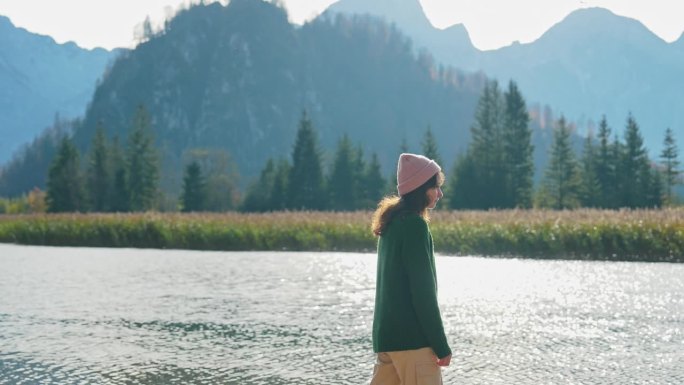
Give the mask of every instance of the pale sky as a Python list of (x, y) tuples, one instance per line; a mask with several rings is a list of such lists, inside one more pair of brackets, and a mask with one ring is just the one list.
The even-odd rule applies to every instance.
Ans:
[[(475, 46), (483, 50), (494, 49), (508, 45), (516, 40), (525, 43), (533, 41), (575, 9), (586, 7), (604, 7), (616, 14), (637, 19), (666, 42), (677, 40), (684, 30), (684, 1), (680, 0), (420, 0), (426, 14), (436, 28), (444, 28), (460, 23), (464, 24)], [(59, 43), (73, 41), (84, 48), (103, 47), (108, 49), (134, 46), (134, 29), (149, 15), (154, 24), (160, 24), (180, 6), (193, 0), (0, 0), (0, 14), (9, 17), (15, 25), (33, 32), (52, 36)], [(289, 12), (291, 21), (299, 24), (316, 16), (337, 0), (282, 0)]]

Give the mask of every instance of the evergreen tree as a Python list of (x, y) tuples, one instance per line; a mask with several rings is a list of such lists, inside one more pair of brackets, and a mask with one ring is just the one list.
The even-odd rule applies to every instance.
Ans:
[(623, 167), (622, 160), (624, 156), (625, 149), (623, 143), (620, 142), (616, 133), (611, 148), (611, 155), (614, 166), (614, 184), (612, 187), (612, 194), (613, 202), (611, 206), (613, 208), (619, 208), (624, 206), (623, 201), (622, 192), (624, 188), (630, 188), (629, 183), (626, 183), (623, 177)]
[(79, 211), (83, 209), (84, 192), (79, 165), (79, 156), (78, 151), (69, 138), (65, 136), (61, 142), (56, 156), (51, 164), (48, 174), (46, 198), (48, 212), (70, 212)]
[(534, 147), (531, 142), (532, 131), (529, 126), (530, 119), (525, 102), (515, 82), (510, 80), (508, 90), (504, 93), (505, 105), (505, 113), (503, 134), (504, 138), (503, 155), (506, 172), (506, 193), (505, 206), (512, 207), (530, 208), (532, 204), (534, 164), (533, 163), (533, 153)]
[(329, 190), (330, 204), (330, 208), (337, 211), (346, 211), (353, 210), (356, 205), (356, 198), (360, 184), (357, 182), (356, 173), (355, 155), (348, 137), (345, 133), (338, 143), (332, 168), (327, 185)]
[(667, 198), (667, 202), (671, 204), (673, 201), (673, 187), (678, 183), (680, 174), (678, 156), (678, 149), (671, 128), (668, 128), (666, 131), (663, 150), (660, 156), (664, 174), (663, 177), (665, 188), (665, 194)]
[(207, 187), (205, 178), (202, 174), (201, 168), (197, 161), (193, 161), (186, 167), (184, 176), (181, 196), (180, 201), (181, 207), (183, 212), (196, 212), (205, 210), (207, 195)]
[(648, 179), (645, 185), (646, 185), (647, 189), (645, 193), (645, 202), (644, 206), (648, 208), (658, 208), (662, 207), (664, 194), (663, 187), (663, 176), (661, 172), (656, 168), (652, 168), (647, 172), (646, 177)]
[(596, 154), (595, 175), (599, 191), (598, 206), (605, 208), (612, 208), (616, 207), (616, 167), (617, 159), (614, 155), (613, 149), (610, 142), (611, 131), (607, 123), (605, 115), (604, 114), (599, 125), (598, 139), (599, 143), (598, 153)]
[(452, 176), (448, 180), (448, 185), (449, 197), (448, 204), (450, 209), (480, 209), (484, 208), (481, 199), (479, 199), (480, 190), (486, 186), (479, 186), (480, 181), (477, 174), (477, 167), (475, 163), (474, 158), (471, 154), (459, 155), (456, 160), (452, 169)]
[(125, 212), (129, 211), (129, 194), (127, 178), (126, 163), (123, 151), (119, 142), (118, 136), (114, 136), (109, 154), (110, 164), (111, 185), (112, 187), (108, 205), (110, 211), (117, 212)]
[(367, 166), (364, 175), (364, 184), (366, 187), (366, 198), (364, 202), (361, 202), (361, 208), (370, 209), (374, 207), (378, 203), (385, 193), (385, 187), (387, 183), (381, 172), (381, 166), (376, 153), (373, 153), (370, 162)]
[(129, 138), (127, 157), (127, 170), (130, 210), (135, 211), (144, 211), (151, 208), (157, 193), (158, 174), (159, 174), (156, 151), (153, 146), (153, 142), (150, 130), (150, 120), (147, 112), (142, 105), (138, 107), (134, 120), (132, 131)]
[(321, 156), (318, 149), (317, 136), (311, 121), (305, 111), (300, 121), (300, 126), (298, 130), (292, 157), (293, 161), (288, 180), (288, 190), (287, 194), (288, 202), (288, 208), (295, 210), (320, 210), (325, 209), (326, 204), (325, 193), (321, 163)]
[(582, 159), (581, 162), (581, 177), (580, 200), (582, 207), (597, 207), (601, 205), (601, 186), (597, 176), (597, 159), (596, 150), (593, 141), (593, 137), (591, 133), (589, 133), (585, 140)]
[(360, 209), (368, 198), (369, 192), (365, 177), (367, 165), (364, 159), (364, 151), (362, 145), (358, 144), (356, 148), (353, 152), (353, 157), (352, 161), (353, 165), (352, 172), (353, 170), (354, 192), (354, 204), (353, 209)]
[(428, 126), (423, 139), (422, 146), (423, 155), (428, 158), (433, 160), (441, 166), (443, 167), (443, 165), (440, 155), (439, 157), (437, 142), (432, 131), (430, 126)]
[(206, 185), (206, 197), (205, 204), (203, 208), (205, 211), (220, 212), (224, 212), (234, 208), (238, 199), (238, 193), (237, 182), (239, 178), (237, 168), (230, 155), (226, 150), (215, 148), (194, 148), (187, 151), (183, 156), (186, 160), (184, 163), (188, 164), (194, 162), (198, 163), (204, 177)]
[(646, 204), (646, 192), (650, 189), (649, 182), (650, 168), (646, 150), (643, 144), (643, 139), (640, 133), (638, 125), (631, 114), (628, 117), (625, 135), (625, 146), (621, 162), (621, 184), (624, 188), (622, 190), (622, 204), (627, 207), (644, 207)]
[(111, 192), (110, 189), (112, 178), (110, 174), (109, 156), (104, 129), (101, 123), (98, 123), (95, 135), (92, 142), (87, 167), (87, 182), (86, 187), (89, 197), (90, 208), (96, 212), (104, 212), (109, 210), (110, 196)]
[(269, 194), (268, 206), (270, 210), (277, 211), (287, 209), (287, 198), (286, 194), (288, 186), (288, 180), (291, 167), (289, 163), (286, 159), (282, 159), (276, 164), (273, 175), (273, 182)]
[(276, 169), (275, 163), (273, 159), (269, 159), (260, 174), (260, 176), (257, 182), (252, 184), (248, 190), (242, 205), (242, 210), (249, 212), (260, 212), (271, 211), (273, 207), (270, 207), (270, 195), (273, 189), (275, 177)]
[(473, 158), (471, 164), (476, 167), (477, 185), (482, 187), (474, 200), (475, 208), (484, 209), (503, 207), (505, 203), (505, 170), (503, 154), (502, 129), (504, 108), (501, 94), (496, 81), (488, 81), (485, 85), (482, 95), (478, 102), (474, 124), (471, 128), (472, 140), (468, 153)]
[(577, 207), (579, 203), (579, 196), (580, 182), (578, 172), (578, 166), (572, 149), (570, 143), (570, 129), (567, 125), (564, 117), (562, 115), (554, 131), (553, 145), (552, 145), (549, 165), (546, 171), (543, 183), (543, 191), (548, 197), (550, 206), (555, 209), (564, 209)]

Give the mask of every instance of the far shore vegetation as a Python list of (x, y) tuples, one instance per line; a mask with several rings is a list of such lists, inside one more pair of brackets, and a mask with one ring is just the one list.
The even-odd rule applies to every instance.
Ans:
[[(370, 211), (344, 212), (323, 212), (301, 211), (264, 213), (201, 213), (55, 214), (0, 215), (0, 242), (34, 245), (187, 249), (204, 250), (336, 251), (373, 252), (377, 241), (370, 233)], [(684, 262), (684, 207), (655, 210), (599, 210), (591, 209), (571, 210), (434, 211), (431, 218), (431, 228), (437, 252), (446, 255), (479, 255), (499, 257), (518, 257), (544, 259), (583, 259), (617, 261)]]

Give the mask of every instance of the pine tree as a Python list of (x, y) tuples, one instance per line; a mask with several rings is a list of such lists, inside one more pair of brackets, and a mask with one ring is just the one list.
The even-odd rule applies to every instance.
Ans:
[(288, 180), (291, 167), (289, 163), (286, 159), (281, 159), (276, 164), (273, 175), (273, 182), (269, 194), (268, 205), (270, 210), (276, 211), (285, 210), (287, 207), (287, 198), (286, 194), (288, 186)]
[(572, 149), (570, 143), (570, 130), (566, 123), (565, 119), (562, 115), (554, 131), (554, 137), (550, 157), (550, 162), (545, 174), (543, 185), (544, 192), (548, 195), (550, 206), (555, 209), (564, 209), (577, 207), (579, 203), (579, 183), (578, 166)]
[(385, 187), (387, 183), (381, 172), (381, 166), (376, 153), (373, 153), (370, 162), (367, 166), (364, 175), (364, 183), (366, 187), (366, 200), (362, 203), (361, 208), (370, 209), (374, 207), (378, 203), (385, 193)]
[(128, 185), (130, 200), (130, 210), (135, 211), (144, 211), (151, 208), (157, 193), (158, 174), (159, 174), (156, 150), (153, 146), (150, 129), (150, 120), (147, 112), (142, 105), (138, 107), (134, 120), (132, 131), (129, 138), (127, 157), (127, 169)]
[(597, 159), (596, 150), (593, 141), (593, 137), (591, 133), (589, 133), (585, 140), (582, 159), (581, 160), (581, 173), (580, 202), (583, 207), (597, 207), (601, 205), (601, 186), (598, 180), (596, 169), (597, 169)]
[(288, 190), (287, 194), (288, 202), (288, 208), (295, 210), (321, 210), (326, 208), (325, 190), (323, 180), (323, 175), (321, 163), (321, 156), (318, 149), (317, 136), (311, 121), (305, 111), (300, 121), (300, 126), (298, 130), (292, 157), (293, 161), (288, 180)]
[(452, 169), (452, 175), (448, 180), (448, 184), (449, 198), (448, 202), (449, 208), (458, 210), (461, 209), (483, 209), (483, 202), (479, 198), (480, 190), (486, 186), (479, 186), (480, 181), (477, 174), (477, 169), (474, 158), (471, 154), (465, 154), (459, 156), (456, 160)]
[(207, 195), (207, 187), (205, 178), (202, 174), (201, 167), (197, 161), (193, 161), (186, 167), (184, 176), (181, 196), (180, 201), (181, 207), (183, 212), (196, 212), (205, 210)]
[(617, 208), (624, 207), (622, 192), (625, 188), (630, 188), (629, 183), (624, 180), (623, 175), (623, 166), (622, 161), (624, 156), (625, 148), (624, 144), (620, 142), (616, 133), (611, 148), (611, 155), (614, 166), (614, 179), (613, 177), (614, 184), (612, 187), (612, 193), (611, 197), (613, 198), (610, 208)]
[(622, 190), (622, 202), (625, 207), (644, 207), (646, 204), (646, 193), (650, 188), (649, 184), (650, 180), (649, 176), (650, 168), (646, 150), (643, 144), (643, 139), (640, 133), (638, 125), (631, 114), (628, 117), (625, 134), (625, 145), (621, 162), (621, 177), (623, 189)]
[(118, 136), (115, 136), (112, 141), (108, 157), (110, 160), (110, 166), (111, 184), (112, 188), (109, 197), (109, 201), (107, 205), (110, 211), (117, 212), (125, 212), (129, 211), (129, 194), (127, 178), (126, 163), (123, 151), (119, 142)]
[(669, 205), (673, 202), (673, 187), (678, 183), (680, 174), (678, 156), (678, 150), (674, 136), (670, 127), (666, 131), (663, 150), (660, 156), (663, 169), (663, 179), (665, 187), (665, 194)]
[(504, 152), (503, 156), (506, 167), (506, 207), (514, 207), (531, 208), (532, 202), (534, 165), (533, 160), (533, 153), (534, 147), (531, 142), (532, 131), (529, 126), (530, 119), (525, 102), (515, 82), (510, 80), (508, 90), (504, 93), (505, 105), (505, 112), (503, 133), (504, 141), (503, 148)]
[(270, 211), (273, 209), (270, 205), (270, 195), (274, 185), (276, 169), (275, 162), (270, 158), (261, 172), (258, 181), (250, 186), (248, 190), (242, 205), (242, 210), (249, 212), (261, 212)]
[(346, 211), (353, 210), (356, 206), (356, 197), (358, 194), (358, 188), (360, 184), (357, 182), (356, 175), (355, 155), (348, 136), (346, 134), (339, 140), (327, 186), (329, 190), (330, 204), (330, 208), (337, 211)]
[(109, 164), (109, 151), (107, 147), (103, 124), (99, 122), (92, 142), (87, 167), (87, 182), (86, 187), (89, 197), (90, 208), (96, 212), (104, 212), (109, 210), (110, 196), (111, 193), (110, 188), (112, 179), (110, 173), (111, 168)]
[(422, 143), (422, 147), (423, 155), (428, 158), (433, 160), (442, 167), (443, 165), (441, 158), (439, 155), (437, 143), (436, 138), (435, 138), (430, 126), (428, 126), (424, 135), (424, 139)]
[(194, 162), (198, 163), (204, 177), (206, 185), (206, 200), (203, 208), (205, 211), (220, 212), (224, 212), (233, 209), (237, 203), (238, 199), (238, 192), (237, 183), (239, 176), (236, 165), (227, 151), (223, 149), (213, 148), (194, 148), (187, 151), (183, 156), (186, 160), (183, 162), (187, 164)]
[(496, 81), (490, 81), (485, 84), (483, 93), (478, 102), (474, 124), (471, 128), (472, 140), (468, 153), (473, 158), (470, 164), (476, 167), (477, 185), (483, 187), (473, 201), (477, 208), (484, 209), (503, 207), (505, 203), (505, 169), (503, 155), (502, 130), (504, 107), (500, 90)]
[[(452, 177), (448, 183), (449, 199), (448, 204), (451, 209), (486, 209), (511, 206), (512, 202), (506, 202), (507, 174), (508, 169), (505, 164), (503, 140), (504, 138), (503, 127), (506, 109), (496, 81), (488, 81), (485, 85), (477, 107), (475, 121), (471, 127), (472, 140), (465, 154), (457, 158), (453, 167)], [(511, 103), (512, 111), (515, 104)], [(519, 154), (525, 154), (523, 149)], [(523, 134), (518, 139), (524, 138)]]
[(651, 208), (658, 208), (662, 207), (664, 195), (663, 186), (664, 179), (662, 173), (656, 168), (652, 168), (646, 175), (647, 180), (646, 185), (647, 189), (645, 193), (645, 202), (644, 207)]
[(50, 167), (48, 174), (46, 198), (48, 212), (71, 212), (83, 210), (84, 195), (83, 186), (79, 165), (79, 156), (78, 151), (69, 138), (65, 136), (61, 142), (57, 154)]
[(599, 125), (598, 139), (599, 143), (598, 153), (596, 155), (595, 174), (599, 192), (598, 207), (607, 208), (612, 208), (616, 207), (616, 166), (617, 160), (614, 156), (610, 141), (611, 130), (608, 125), (604, 114)]
[(354, 200), (355, 200), (353, 209), (359, 209), (364, 207), (364, 203), (368, 198), (369, 194), (365, 176), (367, 166), (364, 157), (364, 153), (363, 146), (359, 143), (353, 151), (353, 157), (352, 161), (353, 165), (354, 195), (355, 193)]

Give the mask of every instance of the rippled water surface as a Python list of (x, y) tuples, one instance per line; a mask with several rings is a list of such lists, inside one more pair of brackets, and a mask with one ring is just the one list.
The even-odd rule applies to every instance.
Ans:
[[(375, 255), (369, 254), (321, 253), (217, 252), (33, 247), (0, 245), (0, 384), (368, 384), (374, 358), (370, 343), (375, 277)], [(684, 265), (437, 257), (441, 307), (454, 356), (451, 366), (444, 371), (445, 384), (684, 384)]]

